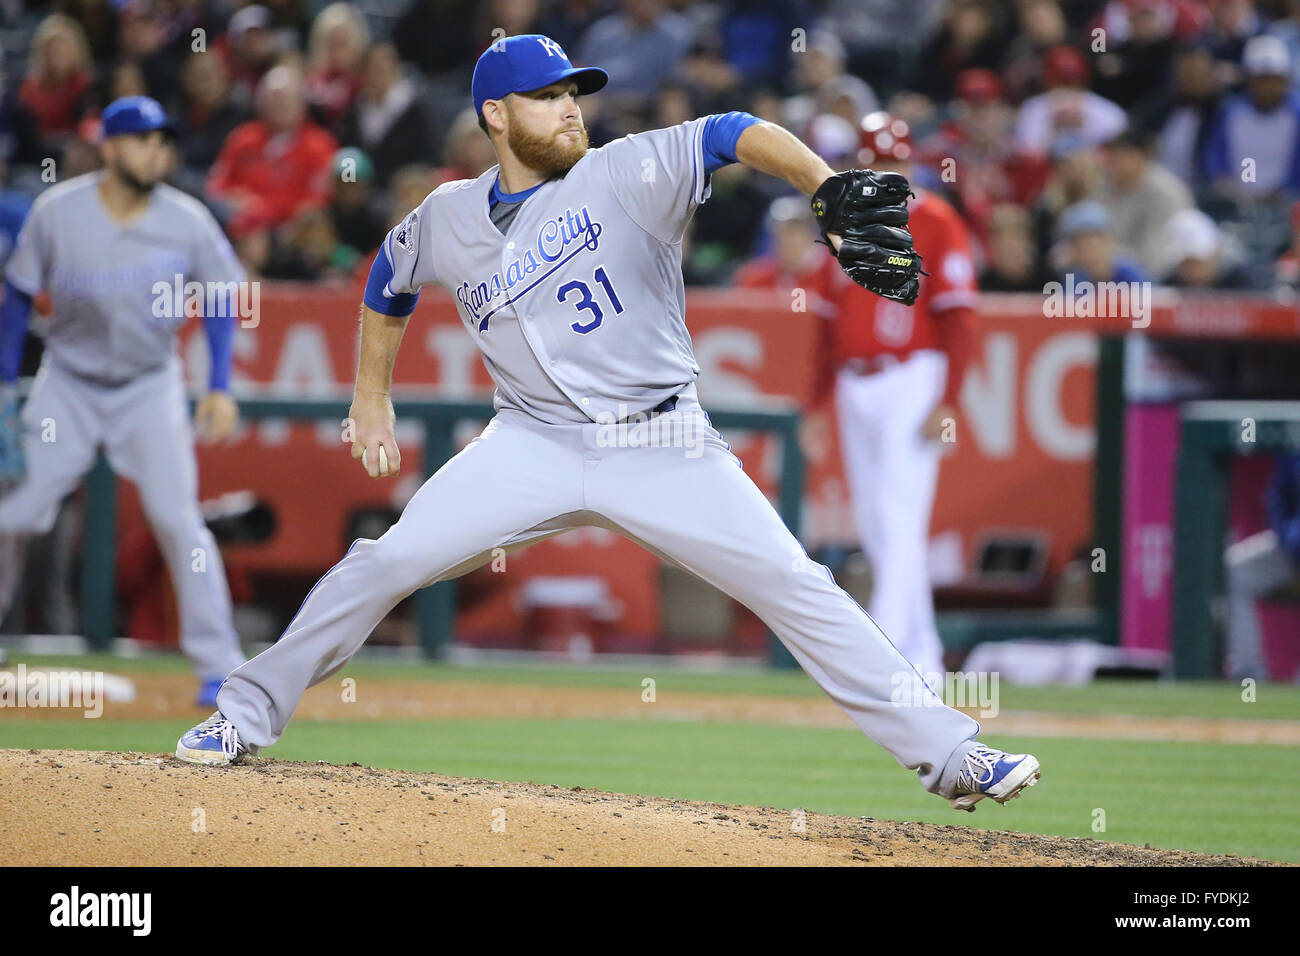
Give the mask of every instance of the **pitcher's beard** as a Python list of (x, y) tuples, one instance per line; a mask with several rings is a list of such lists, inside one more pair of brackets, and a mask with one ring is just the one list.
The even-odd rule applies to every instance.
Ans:
[(587, 150), (589, 141), (587, 131), (583, 129), (579, 140), (570, 144), (558, 137), (535, 136), (524, 132), (516, 126), (509, 128), (507, 140), (509, 147), (522, 164), (549, 177), (565, 173), (581, 159)]

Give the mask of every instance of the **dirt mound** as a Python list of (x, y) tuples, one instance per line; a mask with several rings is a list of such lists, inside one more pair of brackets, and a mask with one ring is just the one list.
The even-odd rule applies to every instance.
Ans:
[[(758, 865), (1252, 865), (1262, 861), (976, 829), (840, 817), (765, 808), (740, 807), (351, 766), (317, 765), (258, 758), (230, 768), (201, 768), (179, 762), (169, 755), (42, 750), (0, 750), (0, 855), (9, 865), (267, 865), (559, 865), (563, 864)], [(972, 823), (999, 810), (990, 805), (969, 818)]]

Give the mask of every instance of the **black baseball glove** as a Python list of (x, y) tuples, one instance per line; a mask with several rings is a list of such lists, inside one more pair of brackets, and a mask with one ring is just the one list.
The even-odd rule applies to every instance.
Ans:
[(854, 169), (831, 176), (813, 194), (812, 207), (824, 241), (836, 252), (828, 235), (835, 234), (842, 239), (836, 257), (844, 271), (856, 284), (883, 297), (912, 305), (919, 294), (919, 275), (929, 275), (921, 269), (922, 257), (915, 251), (908, 225), (907, 199), (915, 197), (906, 178), (899, 173)]

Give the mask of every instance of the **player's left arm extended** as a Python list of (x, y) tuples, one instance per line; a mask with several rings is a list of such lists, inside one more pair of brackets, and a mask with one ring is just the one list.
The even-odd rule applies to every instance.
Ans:
[(761, 121), (745, 128), (736, 143), (735, 156), (740, 163), (756, 170), (784, 180), (809, 197), (829, 178), (835, 175), (833, 170), (807, 146), (783, 127), (766, 121)]
[(838, 174), (794, 135), (774, 123), (760, 122), (747, 127), (737, 140), (735, 154), (740, 163), (782, 179), (812, 198), (812, 208), (823, 236), (850, 280), (876, 294), (912, 306), (919, 293), (919, 276), (924, 274), (908, 228), (907, 198), (913, 195), (908, 181), (899, 173), (852, 169)]

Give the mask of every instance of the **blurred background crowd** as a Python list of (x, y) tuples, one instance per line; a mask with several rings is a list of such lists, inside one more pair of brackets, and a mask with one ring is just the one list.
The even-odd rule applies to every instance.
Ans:
[[(1300, 0), (635, 0), (366, 0), (358, 3), (282, 0), (245, 4), (215, 0), (0, 0), (0, 261), (33, 197), (50, 179), (50, 159), (59, 181), (96, 167), (97, 114), (115, 97), (145, 93), (161, 100), (179, 122), (175, 183), (213, 207), (253, 276), (312, 280), (364, 273), (384, 233), (440, 182), (477, 175), (493, 163), (490, 147), (467, 103), (471, 67), (495, 35), (540, 31), (559, 40), (577, 64), (599, 64), (612, 74), (607, 90), (582, 102), (594, 147), (629, 132), (738, 108), (789, 127), (837, 168), (870, 165), (858, 128), (864, 116), (884, 108), (910, 126), (899, 152), (913, 161), (913, 180), (951, 200), (972, 229), (982, 289), (1033, 292), (1066, 272), (1096, 280), (1145, 279), (1186, 288), (1282, 289), (1300, 283)], [(712, 198), (694, 220), (684, 271), (692, 284), (727, 284), (748, 259), (783, 245), (773, 241), (771, 208), (784, 185), (733, 165), (714, 174)]]

